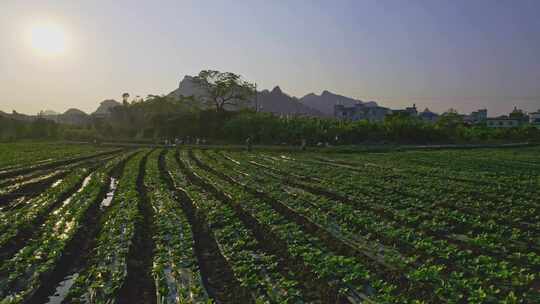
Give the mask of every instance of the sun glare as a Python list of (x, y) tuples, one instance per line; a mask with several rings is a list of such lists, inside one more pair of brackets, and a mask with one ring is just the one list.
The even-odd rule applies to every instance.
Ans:
[(51, 23), (43, 23), (34, 25), (30, 28), (29, 35), (30, 45), (35, 52), (40, 55), (51, 56), (60, 55), (65, 53), (67, 47), (66, 34), (63, 28), (57, 24)]

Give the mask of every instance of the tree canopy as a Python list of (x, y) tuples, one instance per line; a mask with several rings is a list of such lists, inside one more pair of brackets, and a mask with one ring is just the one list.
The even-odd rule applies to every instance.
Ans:
[(218, 112), (224, 112), (226, 105), (237, 107), (246, 103), (256, 95), (256, 87), (253, 83), (243, 80), (241, 76), (237, 74), (229, 72), (221, 72), (214, 70), (203, 70), (194, 78), (194, 82), (207, 93), (200, 97), (207, 106), (212, 107)]

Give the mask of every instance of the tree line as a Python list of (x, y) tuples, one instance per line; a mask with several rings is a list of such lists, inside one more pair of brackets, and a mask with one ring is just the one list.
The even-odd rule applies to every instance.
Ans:
[(530, 126), (514, 128), (489, 128), (484, 124), (466, 125), (457, 113), (451, 111), (442, 115), (436, 123), (425, 122), (416, 117), (402, 114), (389, 115), (382, 122), (354, 121), (343, 121), (331, 118), (292, 116), (283, 116), (257, 112), (251, 107), (245, 107), (256, 93), (256, 86), (235, 73), (223, 73), (216, 71), (203, 71), (195, 78), (195, 82), (207, 94), (197, 97), (150, 96), (132, 103), (125, 101), (129, 95), (125, 95), (122, 105), (112, 108), (109, 117), (92, 117), (89, 123), (81, 126), (73, 125), (64, 125), (43, 119), (26, 122), (0, 117), (0, 140), (37, 139), (58, 139), (82, 141), (136, 141), (159, 142), (178, 139), (190, 142), (200, 139), (213, 143), (243, 143), (248, 137), (252, 143), (273, 145), (280, 144), (294, 145), (304, 142), (310, 145), (334, 145), (376, 143), (422, 144), (518, 142), (540, 142), (540, 130)]

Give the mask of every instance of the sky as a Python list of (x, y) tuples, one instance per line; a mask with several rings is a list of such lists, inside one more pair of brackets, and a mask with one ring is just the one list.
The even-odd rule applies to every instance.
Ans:
[[(133, 95), (166, 94), (175, 89), (184, 75), (194, 75), (204, 69), (235, 72), (262, 88), (271, 89), (278, 84), (288, 94), (299, 97), (312, 92), (319, 94), (324, 90), (364, 100), (376, 100), (379, 104), (392, 108), (401, 108), (415, 103), (420, 110), (426, 107), (439, 113), (453, 107), (463, 113), (486, 107), (490, 116), (508, 113), (516, 106), (530, 112), (540, 109), (540, 0), (292, 0), (168, 1), (76, 0), (56, 1), (34, 0), (0, 0), (0, 110), (34, 114), (41, 110), (50, 109), (61, 112), (73, 107), (92, 113), (103, 99), (120, 99), (124, 91)], [(51, 39), (53, 50), (62, 47), (62, 52), (51, 55), (36, 47), (36, 31), (45, 25), (53, 24), (62, 33), (60, 38)]]

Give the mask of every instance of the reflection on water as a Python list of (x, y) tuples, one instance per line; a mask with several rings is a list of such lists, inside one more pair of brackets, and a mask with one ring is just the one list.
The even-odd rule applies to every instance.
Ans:
[(60, 179), (56, 181), (56, 183), (55, 181), (51, 187), (53, 188), (59, 185), (63, 180), (64, 179)]
[[(54, 295), (49, 297), (46, 304), (61, 304), (69, 292), (70, 289), (79, 275), (79, 273), (75, 273), (67, 276), (59, 283), (55, 290)], [(110, 183), (110, 189), (106, 196), (101, 203), (99, 208), (103, 209), (110, 205), (117, 187), (118, 181), (116, 178), (112, 177)], [(77, 191), (79, 192), (89, 183), (90, 179), (88, 178), (83, 182), (83, 186)], [(74, 227), (72, 222), (66, 224), (67, 227), (65, 229), (68, 231)], [(66, 199), (69, 203), (70, 198)]]
[(74, 273), (76, 274), (71, 274), (65, 277), (63, 281), (58, 285), (53, 296), (50, 296), (48, 299), (47, 304), (61, 304), (68, 292), (71, 287), (72, 286), (79, 275), (78, 273)]
[(109, 206), (110, 206), (111, 203), (115, 193), (118, 183), (118, 179), (113, 177), (111, 177), (110, 186), (109, 191), (104, 199), (101, 203), (100, 205), (101, 209), (103, 209)]
[[(73, 194), (62, 202), (62, 205), (58, 209), (53, 212), (54, 215), (56, 215), (60, 213), (65, 212), (65, 207), (71, 202), (75, 195), (76, 194)], [(79, 193), (83, 191), (92, 179), (92, 175), (88, 175), (84, 180), (81, 186), (77, 191), (76, 193)]]

